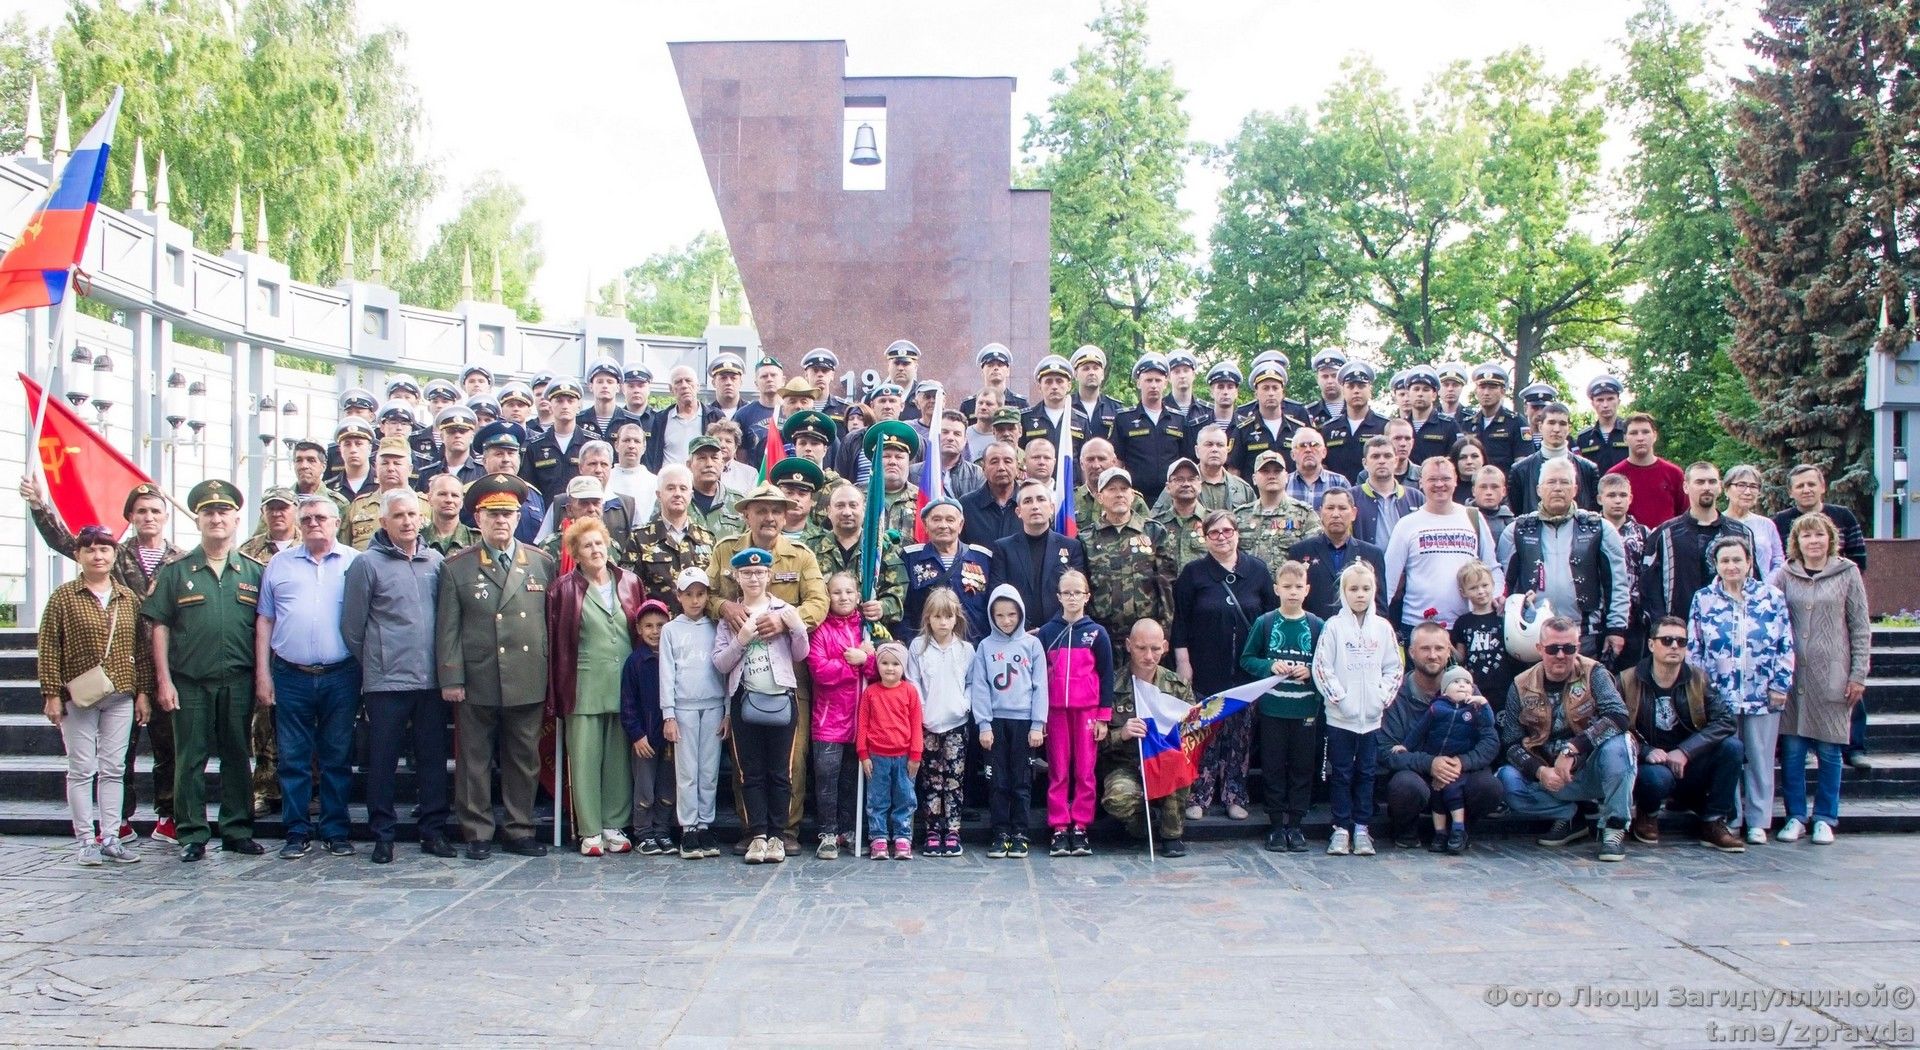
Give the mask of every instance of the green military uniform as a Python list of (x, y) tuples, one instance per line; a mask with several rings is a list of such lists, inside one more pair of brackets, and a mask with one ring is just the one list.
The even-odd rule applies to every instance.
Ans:
[(421, 537), (427, 545), (444, 556), (450, 556), (457, 552), (480, 542), (478, 533), (476, 529), (456, 520), (454, 530), (444, 535), (435, 535), (430, 518), (422, 527)]
[[(350, 503), (342, 521), (339, 535), (342, 542), (362, 552), (367, 550), (375, 533), (381, 529), (381, 499), (385, 493), (376, 489), (357, 498)], [(424, 496), (418, 496), (418, 502), (423, 519), (431, 520), (431, 507)]]
[[(555, 574), (551, 558), (517, 541), (509, 551), (494, 551), (480, 543), (445, 559), (439, 573), (436, 609), (437, 682), (442, 689), (463, 688), (466, 698), (455, 706), (458, 746), (455, 804), (462, 831), (468, 843), (489, 843), (496, 833), (490, 777), (497, 743), (507, 839), (531, 839), (534, 833), (533, 804), (541, 763), (539, 747), (548, 677), (547, 595)], [(466, 498), (469, 511), (494, 499), (525, 500), (526, 484), (510, 474), (484, 476), (470, 485)]]
[(1225, 473), (1221, 482), (1211, 483), (1202, 478), (1198, 500), (1199, 505), (1209, 511), (1233, 509), (1258, 498), (1258, 490), (1249, 482), (1231, 473)]
[(727, 536), (744, 530), (744, 519), (737, 511), (738, 494), (723, 487), (720, 491), (721, 499), (716, 502), (711, 510), (702, 513), (697, 499), (689, 502), (688, 512), (690, 517), (711, 535), (718, 537)]
[(1172, 586), (1178, 572), (1164, 528), (1138, 514), (1118, 526), (1099, 519), (1089, 528), (1083, 526), (1079, 538), (1084, 548), (1092, 585), (1087, 614), (1107, 631), (1117, 654), (1135, 622), (1141, 619), (1153, 620), (1165, 628), (1171, 627), (1173, 612)]
[[(222, 767), (218, 834), (225, 843), (252, 839), (252, 790), (250, 780), (250, 732), (254, 701), (254, 635), (262, 569), (259, 563), (230, 551), (222, 571), (214, 572), (203, 547), (196, 547), (181, 560), (162, 567), (142, 606), (142, 616), (168, 632), (167, 657), (169, 676), (179, 703), (174, 719), (175, 766), (174, 809), (178, 841), (184, 845), (208, 843), (213, 833), (206, 816), (206, 764), (216, 752)], [(194, 487), (187, 503), (196, 511), (223, 503), (239, 508), (240, 494), (229, 482), (208, 481)], [(143, 688), (158, 695), (157, 667), (142, 666)]]
[(909, 485), (898, 491), (884, 493), (884, 506), (883, 519), (889, 532), (899, 541), (911, 541), (914, 534), (917, 509), (918, 487)]
[(436, 649), (439, 686), (465, 688), (465, 700), (455, 706), (458, 741), (456, 807), (463, 834), (468, 842), (488, 842), (495, 836), (490, 770), (497, 736), (508, 839), (531, 838), (534, 832), (532, 807), (540, 766), (539, 744), (547, 682), (548, 645), (545, 624), (547, 590), (554, 576), (553, 562), (544, 554), (518, 542), (504, 557), (480, 543), (445, 559), (441, 566), (436, 608)]
[(1240, 533), (1241, 550), (1258, 557), (1272, 569), (1286, 560), (1292, 546), (1300, 540), (1321, 531), (1318, 516), (1310, 506), (1283, 494), (1277, 506), (1268, 509), (1257, 500), (1234, 509), (1234, 514)]
[[(1120, 730), (1135, 714), (1135, 679), (1128, 664), (1124, 660), (1116, 670), (1108, 735), (1099, 747), (1096, 763), (1096, 776), (1101, 786), (1100, 807), (1124, 823), (1130, 835), (1145, 838), (1144, 794), (1141, 776), (1141, 754), (1139, 741), (1124, 739)], [(1155, 812), (1155, 839), (1179, 839), (1184, 833), (1184, 807), (1191, 788), (1184, 788), (1151, 802)], [(1190, 685), (1169, 669), (1157, 666), (1152, 684), (1163, 692), (1190, 703), (1194, 700)]]
[(1157, 508), (1149, 520), (1162, 527), (1166, 543), (1173, 557), (1177, 572), (1195, 559), (1207, 554), (1203, 526), (1203, 521), (1208, 511), (1196, 502), (1194, 512), (1183, 517), (1169, 504)]
[(711, 561), (715, 541), (712, 533), (696, 521), (690, 521), (685, 532), (676, 540), (663, 520), (657, 516), (634, 531), (620, 564), (638, 575), (649, 596), (665, 603), (671, 609), (678, 609), (675, 597), (677, 575), (686, 568), (695, 567), (705, 569)]
[(822, 482), (817, 491), (814, 505), (809, 515), (809, 520), (814, 526), (824, 530), (830, 530), (831, 526), (828, 516), (829, 494), (846, 479), (833, 470), (821, 466)]
[[(879, 578), (873, 597), (882, 604), (881, 624), (895, 637), (899, 636), (897, 629), (903, 612), (906, 589), (906, 576), (898, 545), (884, 538), (881, 542), (881, 560)], [(850, 547), (842, 547), (834, 534), (826, 530), (810, 533), (807, 545), (818, 561), (823, 580), (841, 572), (848, 573), (864, 586), (861, 562), (861, 544), (857, 541)]]

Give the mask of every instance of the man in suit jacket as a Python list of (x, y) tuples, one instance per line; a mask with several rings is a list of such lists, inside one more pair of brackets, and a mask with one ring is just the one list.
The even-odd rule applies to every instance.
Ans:
[(1027, 628), (1032, 629), (1044, 623), (1060, 612), (1056, 594), (1061, 573), (1070, 568), (1088, 572), (1084, 549), (1079, 541), (1052, 530), (1056, 508), (1052, 489), (1045, 483), (1031, 479), (1019, 487), (1016, 501), (1023, 531), (996, 541), (992, 548), (988, 592), (1003, 583), (1016, 587), (1026, 608)]
[(506, 813), (506, 850), (522, 856), (543, 856), (547, 850), (534, 837), (533, 806), (540, 766), (539, 745), (548, 672), (547, 593), (556, 572), (551, 557), (514, 539), (514, 533), (529, 486), (515, 475), (496, 472), (472, 483), (464, 501), (477, 520), (482, 542), (445, 559), (437, 588), (436, 642), (437, 677), (443, 698), (455, 705), (458, 745), (455, 803), (470, 860), (488, 858), (496, 832), (492, 806), (491, 763), (498, 745), (502, 800)]
[[(1288, 559), (1305, 563), (1308, 569), (1309, 594), (1304, 603), (1306, 610), (1325, 620), (1335, 616), (1343, 606), (1338, 583), (1338, 575), (1354, 561), (1364, 561), (1372, 566), (1378, 580), (1385, 580), (1384, 549), (1354, 536), (1355, 494), (1352, 489), (1329, 489), (1320, 497), (1318, 512), (1322, 532), (1297, 541), (1288, 552)], [(1383, 586), (1376, 589), (1376, 609), (1383, 617), (1388, 610)]]

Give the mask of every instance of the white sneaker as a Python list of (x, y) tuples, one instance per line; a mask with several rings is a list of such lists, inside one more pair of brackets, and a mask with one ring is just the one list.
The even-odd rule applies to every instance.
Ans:
[(101, 857), (108, 861), (119, 864), (131, 864), (141, 862), (141, 857), (128, 849), (117, 838), (106, 840), (100, 844), (99, 849)]
[(1776, 841), (1786, 843), (1796, 842), (1802, 837), (1806, 830), (1804, 822), (1797, 818), (1789, 818), (1776, 835)]
[(633, 847), (630, 839), (620, 829), (603, 829), (601, 837), (605, 845), (606, 852), (610, 854), (623, 854), (631, 851)]
[(1745, 834), (1745, 840), (1748, 845), (1764, 845), (1767, 841), (1767, 833), (1765, 829), (1758, 827), (1747, 827)]
[(1330, 856), (1345, 856), (1350, 854), (1350, 834), (1348, 830), (1343, 828), (1333, 828), (1326, 852)]
[(1375, 856), (1375, 848), (1368, 829), (1364, 827), (1358, 827), (1353, 831), (1352, 842), (1352, 856)]
[(103, 856), (99, 844), (88, 839), (80, 843), (77, 858), (77, 864), (84, 866), (99, 866), (103, 864)]
[(602, 857), (605, 852), (605, 842), (600, 836), (589, 836), (582, 839), (580, 843), (579, 851), (582, 856), (593, 857)]
[(1810, 838), (1813, 843), (1819, 845), (1831, 845), (1835, 840), (1835, 832), (1833, 826), (1826, 821), (1816, 820), (1813, 824)]

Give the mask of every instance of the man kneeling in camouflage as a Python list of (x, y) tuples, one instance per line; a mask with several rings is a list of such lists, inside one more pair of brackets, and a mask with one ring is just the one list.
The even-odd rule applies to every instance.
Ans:
[(1144, 618), (1135, 623), (1126, 638), (1128, 662), (1124, 672), (1115, 676), (1110, 723), (1095, 725), (1096, 732), (1104, 730), (1095, 769), (1101, 786), (1101, 809), (1123, 822), (1135, 838), (1145, 838), (1145, 810), (1153, 810), (1154, 845), (1159, 856), (1185, 857), (1183, 808), (1190, 791), (1185, 788), (1146, 804), (1142, 783), (1140, 740), (1145, 734), (1145, 723), (1135, 715), (1135, 691), (1144, 684), (1192, 704), (1193, 696), (1190, 685), (1160, 663), (1167, 649), (1166, 635), (1158, 622)]

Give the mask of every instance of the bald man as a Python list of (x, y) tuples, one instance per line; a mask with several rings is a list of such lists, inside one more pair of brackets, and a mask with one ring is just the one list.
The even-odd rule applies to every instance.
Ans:
[(1146, 735), (1146, 723), (1136, 715), (1136, 697), (1149, 688), (1191, 705), (1194, 699), (1190, 685), (1160, 663), (1167, 650), (1167, 639), (1161, 626), (1149, 618), (1136, 621), (1126, 636), (1127, 666), (1115, 679), (1111, 721), (1093, 725), (1099, 749), (1095, 774), (1101, 786), (1101, 807), (1123, 823), (1131, 836), (1145, 838), (1147, 810), (1152, 809), (1154, 846), (1158, 855), (1173, 858), (1185, 856), (1183, 808), (1190, 793), (1186, 787), (1146, 804), (1141, 774), (1141, 739)]

